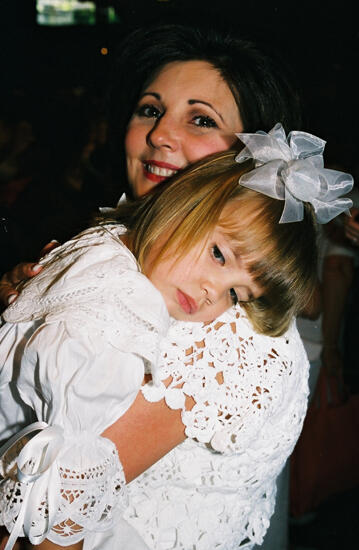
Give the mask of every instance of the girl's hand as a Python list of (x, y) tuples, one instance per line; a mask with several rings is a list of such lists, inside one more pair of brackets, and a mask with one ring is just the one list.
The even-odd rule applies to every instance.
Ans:
[(351, 217), (346, 217), (345, 222), (345, 232), (346, 236), (350, 241), (353, 246), (359, 247), (359, 208), (351, 208)]
[[(40, 264), (26, 262), (25, 263), (21, 263), (16, 266), (10, 271), (4, 274), (0, 280), (0, 310), (2, 311), (16, 299), (19, 294), (19, 290), (17, 288), (20, 283), (26, 281), (40, 272), (42, 268)], [(60, 244), (56, 241), (50, 241), (42, 250), (39, 257), (41, 258)]]

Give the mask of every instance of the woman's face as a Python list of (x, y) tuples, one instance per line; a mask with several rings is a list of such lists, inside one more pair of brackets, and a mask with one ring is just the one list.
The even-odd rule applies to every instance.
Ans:
[(216, 69), (209, 63), (202, 61), (188, 61), (168, 63), (142, 93), (128, 127), (125, 141), (128, 181), (136, 196), (142, 196), (158, 184), (190, 164), (210, 154), (228, 149), (237, 139), (234, 134), (244, 130), (236, 102), (227, 84)]

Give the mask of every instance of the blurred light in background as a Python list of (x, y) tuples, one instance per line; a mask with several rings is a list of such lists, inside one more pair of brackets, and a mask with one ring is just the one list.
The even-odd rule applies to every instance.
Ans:
[(118, 23), (118, 18), (114, 5), (108, 5), (104, 7), (97, 6), (96, 1), (60, 0), (36, 0), (36, 23), (43, 26), (62, 26), (85, 25), (95, 25), (100, 17), (102, 23)]

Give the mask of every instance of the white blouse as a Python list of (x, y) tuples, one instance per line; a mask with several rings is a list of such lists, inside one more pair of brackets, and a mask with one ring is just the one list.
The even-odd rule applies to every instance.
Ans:
[[(93, 228), (55, 251), (44, 263), (48, 266), (31, 282), (3, 316), (7, 322), (1, 330), (1, 404), (5, 403), (1, 438), (7, 437), (31, 420), (41, 420), (52, 426), (39, 434), (54, 447), (46, 472), (26, 487), (11, 476), (12, 458), (6, 456), (3, 462), (6, 478), (0, 488), (0, 521), (11, 531), (21, 508), (26, 510), (22, 531), (35, 543), (45, 537), (65, 547), (84, 537), (84, 550), (113, 550), (124, 546), (126, 550), (209, 549), (251, 548), (262, 541), (274, 507), (276, 478), (293, 448), (301, 430), (307, 403), (308, 362), (294, 323), (283, 337), (273, 338), (257, 334), (238, 305), (213, 322), (205, 324), (171, 321), (167, 339), (162, 338), (169, 324), (162, 298), (145, 277), (138, 272), (134, 258), (118, 240), (116, 227)], [(154, 380), (141, 388), (147, 400), (154, 401), (164, 398), (169, 408), (181, 408), (187, 439), (126, 487), (120, 462), (114, 444), (99, 435), (129, 408), (135, 397), (146, 369)], [(35, 437), (17, 460), (25, 474), (39, 467), (33, 464), (39, 452)], [(191, 396), (195, 404), (190, 411), (185, 410), (185, 396)], [(161, 381), (173, 377), (168, 388)]]

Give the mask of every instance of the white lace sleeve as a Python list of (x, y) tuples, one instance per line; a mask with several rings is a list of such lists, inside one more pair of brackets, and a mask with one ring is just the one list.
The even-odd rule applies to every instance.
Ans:
[[(156, 387), (149, 383), (142, 390), (147, 400), (154, 401), (164, 398), (170, 408), (183, 408), (182, 417), (187, 436), (219, 452), (229, 454), (239, 452), (252, 444), (263, 425), (270, 419), (276, 423), (282, 414), (281, 428), (277, 424), (277, 432), (281, 439), (276, 438), (272, 445), (283, 445), (288, 453), (299, 434), (306, 409), (307, 391), (308, 361), (294, 323), (284, 336), (276, 339), (255, 333), (242, 308), (233, 308), (219, 319), (207, 325), (173, 322), (162, 354), (161, 373), (162, 380), (171, 379), (169, 384)], [(190, 410), (185, 409), (185, 396), (191, 397), (194, 404)], [(272, 446), (271, 441), (266, 441), (269, 456)], [(287, 434), (282, 429), (287, 422)]]
[[(32, 544), (38, 544), (45, 538), (64, 547), (76, 543), (86, 534), (110, 529), (127, 506), (127, 491), (123, 470), (114, 444), (109, 440), (88, 432), (67, 434), (59, 427), (48, 427), (43, 423), (37, 422), (26, 429), (25, 435), (20, 434), (15, 443), (4, 456), (2, 462), (2, 474), (4, 479), (0, 487), (1, 510), (0, 518), (15, 540), (19, 536), (27, 536)], [(32, 430), (36, 431), (40, 428), (44, 429), (28, 442), (26, 437)]]

